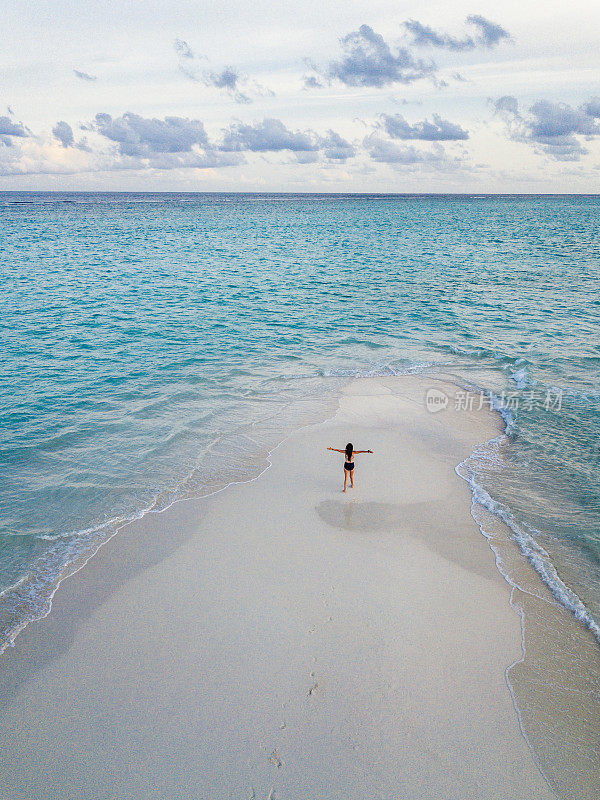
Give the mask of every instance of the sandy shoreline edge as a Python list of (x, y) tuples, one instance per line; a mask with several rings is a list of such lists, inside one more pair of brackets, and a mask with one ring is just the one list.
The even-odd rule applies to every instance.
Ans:
[[(521, 626), (509, 604), (510, 588), (495, 568), (493, 556), (470, 514), (471, 492), (453, 470), (478, 444), (497, 434), (499, 420), (489, 412), (426, 414), (423, 398), (432, 381), (409, 376), (395, 379), (360, 379), (348, 385), (334, 419), (296, 431), (271, 453), (271, 467), (250, 483), (235, 485), (211, 497), (183, 502), (128, 525), (56, 593), (52, 614), (27, 628), (0, 660), (2, 743), (1, 796), (7, 798), (261, 797), (284, 798), (542, 798), (553, 797), (521, 734), (503, 672), (521, 657)], [(372, 447), (376, 456), (360, 456), (355, 493), (341, 494), (341, 465), (325, 446), (342, 446), (351, 435), (357, 447)]]

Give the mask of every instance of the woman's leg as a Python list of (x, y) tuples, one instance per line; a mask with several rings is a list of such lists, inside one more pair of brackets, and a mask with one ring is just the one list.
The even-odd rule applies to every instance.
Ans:
[(346, 492), (347, 481), (349, 473), (345, 468), (344, 471), (344, 483), (343, 492)]
[(349, 474), (350, 476), (350, 488), (354, 488), (354, 483), (353, 478), (354, 470), (355, 469), (351, 470)]

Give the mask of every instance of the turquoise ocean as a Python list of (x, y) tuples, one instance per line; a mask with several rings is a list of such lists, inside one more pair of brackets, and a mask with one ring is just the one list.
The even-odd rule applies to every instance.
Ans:
[(518, 546), (556, 598), (600, 640), (600, 202), (597, 196), (429, 196), (28, 193), (0, 193), (0, 650), (30, 621), (47, 613), (58, 581), (83, 564), (125, 521), (256, 474), (260, 460), (290, 429), (330, 414), (342, 385), (354, 376), (418, 374), (443, 377), (478, 391), (503, 415), (502, 460), (474, 454), (466, 473), (476, 500), (507, 523)]

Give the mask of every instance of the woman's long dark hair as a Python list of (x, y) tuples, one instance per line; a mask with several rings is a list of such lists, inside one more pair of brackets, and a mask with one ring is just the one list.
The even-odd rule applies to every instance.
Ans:
[(353, 452), (353, 445), (352, 443), (348, 443), (345, 448), (346, 459), (349, 463), (350, 462)]

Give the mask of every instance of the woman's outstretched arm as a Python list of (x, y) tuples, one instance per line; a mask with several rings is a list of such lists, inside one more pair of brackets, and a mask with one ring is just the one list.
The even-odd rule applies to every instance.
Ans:
[(335, 448), (331, 447), (329, 447), (326, 449), (333, 451), (343, 453), (345, 453), (345, 450)]
[(373, 451), (369, 449), (370, 450), (354, 450), (353, 452), (354, 454), (367, 453), (373, 453)]

